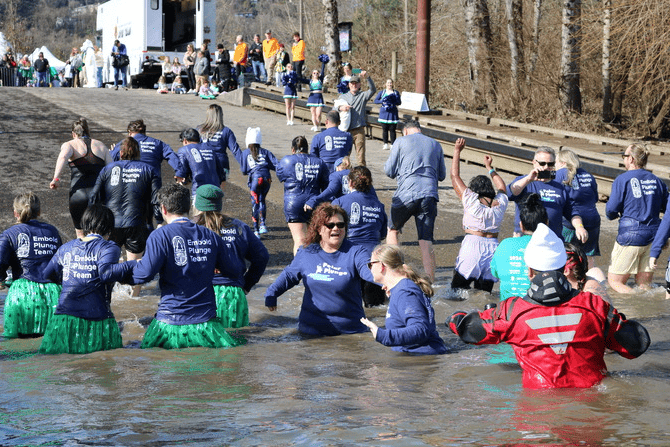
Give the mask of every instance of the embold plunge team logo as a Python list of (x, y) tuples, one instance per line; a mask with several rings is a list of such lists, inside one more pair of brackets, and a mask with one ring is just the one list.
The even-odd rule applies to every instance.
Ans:
[(17, 238), (17, 242), (18, 248), (17, 246), (16, 256), (19, 258), (25, 258), (29, 256), (30, 248), (30, 241), (29, 236), (25, 233), (20, 233)]
[(116, 186), (119, 184), (121, 172), (121, 168), (118, 166), (116, 166), (112, 169), (110, 182), (111, 186)]
[(182, 237), (178, 236), (173, 236), (172, 243), (174, 252), (175, 264), (178, 266), (184, 266), (187, 264), (188, 260), (185, 241)]
[(360, 221), (361, 213), (361, 209), (359, 203), (355, 202), (354, 201), (351, 205), (350, 212), (350, 224), (353, 225), (357, 225)]
[(202, 158), (200, 152), (194, 147), (195, 148), (191, 148), (191, 153), (196, 163), (200, 163), (202, 162)]

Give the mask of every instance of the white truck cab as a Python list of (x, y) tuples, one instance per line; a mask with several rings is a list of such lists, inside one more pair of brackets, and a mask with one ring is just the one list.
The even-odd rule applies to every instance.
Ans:
[(98, 39), (106, 61), (103, 70), (103, 82), (110, 83), (114, 81), (111, 53), (116, 39), (125, 45), (130, 62), (126, 70), (129, 85), (136, 87), (153, 87), (161, 73), (159, 56), (167, 56), (172, 60), (177, 57), (182, 61), (187, 45), (192, 44), (197, 50), (206, 39), (210, 41), (208, 48), (212, 56), (216, 48), (216, 0), (111, 0), (98, 5), (97, 26)]

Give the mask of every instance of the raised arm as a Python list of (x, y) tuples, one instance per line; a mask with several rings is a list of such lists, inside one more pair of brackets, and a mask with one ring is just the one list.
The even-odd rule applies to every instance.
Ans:
[(465, 139), (460, 138), (455, 142), (450, 175), (452, 183), (454, 190), (459, 198), (460, 200), (467, 187), (463, 181), (460, 176), (460, 155), (462, 150), (465, 146)]
[(495, 188), (500, 192), (506, 194), (506, 184), (502, 178), (495, 170), (492, 166), (493, 159), (488, 154), (484, 158), (484, 164), (490, 175)]

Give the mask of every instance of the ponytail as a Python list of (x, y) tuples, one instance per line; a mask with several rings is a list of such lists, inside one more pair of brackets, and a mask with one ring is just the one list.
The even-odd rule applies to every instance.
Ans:
[(564, 163), (567, 170), (567, 174), (566, 178), (563, 183), (568, 186), (571, 185), (574, 178), (577, 172), (577, 170), (580, 166), (580, 162), (578, 156), (572, 151), (568, 149), (561, 149), (558, 153), (557, 157), (557, 161)]
[(406, 277), (419, 286), (423, 293), (430, 298), (434, 295), (434, 290), (431, 283), (427, 278), (420, 275), (410, 266), (403, 264), (402, 267)]
[(15, 197), (13, 204), (14, 211), (19, 215), (18, 219), (20, 223), (25, 223), (38, 217), (41, 211), (40, 201), (36, 194), (31, 191), (26, 193), (20, 194)]
[(427, 297), (431, 298), (434, 294), (431, 281), (427, 278), (418, 274), (412, 267), (404, 263), (404, 256), (399, 247), (395, 245), (382, 244), (377, 246), (373, 251), (379, 260), (390, 269), (398, 271), (417, 285)]

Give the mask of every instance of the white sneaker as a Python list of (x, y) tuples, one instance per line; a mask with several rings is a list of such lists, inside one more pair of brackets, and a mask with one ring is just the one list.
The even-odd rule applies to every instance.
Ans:
[(313, 126), (311, 129), (312, 131), (317, 132), (319, 131), (319, 127), (317, 126)]
[(291, 121), (287, 121), (286, 125), (291, 125)]
[(383, 150), (389, 150), (390, 148), (388, 144), (384, 144), (383, 146)]
[(289, 120), (288, 125), (293, 126), (294, 125), (293, 121), (290, 121)]

